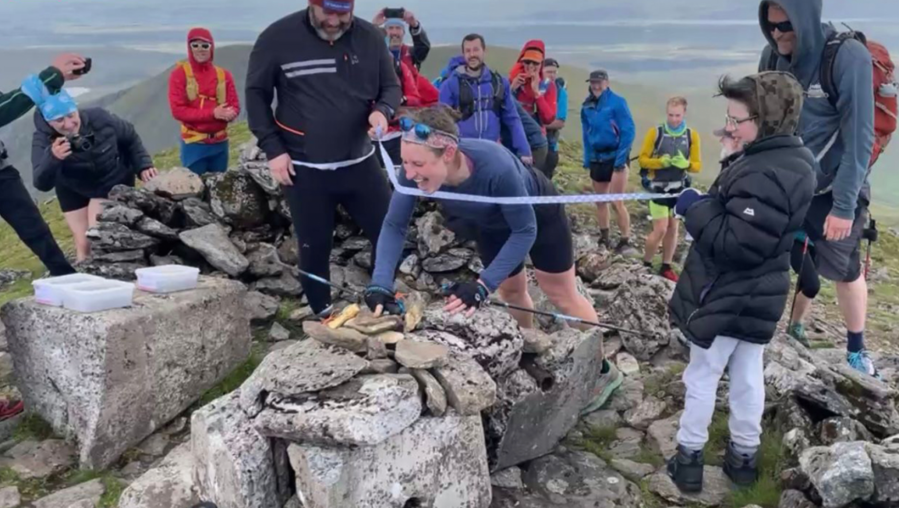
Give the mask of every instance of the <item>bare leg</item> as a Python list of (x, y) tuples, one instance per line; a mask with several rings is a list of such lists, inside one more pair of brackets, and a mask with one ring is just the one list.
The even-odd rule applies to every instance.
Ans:
[(668, 224), (666, 233), (664, 237), (663, 250), (663, 263), (668, 264), (672, 264), (678, 243), (679, 235), (679, 228), (678, 219), (671, 217), (673, 218), (668, 219)]
[(64, 213), (65, 219), (72, 233), (76, 252), (76, 261), (81, 262), (88, 258), (90, 253), (90, 244), (86, 236), (89, 225), (89, 206), (78, 210)]
[[(552, 303), (564, 314), (590, 321), (597, 322), (599, 318), (591, 302), (577, 291), (574, 266), (568, 272), (553, 274), (535, 270), (536, 277), (539, 285)], [(575, 328), (584, 329), (590, 329), (590, 326), (572, 324)]]
[[(631, 234), (630, 219), (629, 213), (623, 201), (617, 201), (612, 203), (615, 209), (620, 233), (622, 238), (630, 238)], [(615, 171), (613, 174), (610, 190), (611, 193), (616, 194), (624, 193), (626, 189), (628, 176), (628, 171)]]
[[(521, 307), (533, 309), (534, 305), (527, 291), (528, 287), (526, 273), (524, 270), (518, 274), (507, 279), (502, 283), (498, 289), (498, 293), (503, 302)], [(509, 312), (516, 320), (521, 328), (533, 328), (533, 315), (529, 313), (510, 309)]]
[[(610, 227), (610, 219), (608, 203), (597, 203), (597, 218), (600, 229), (608, 230)], [(594, 191), (598, 194), (608, 194), (611, 184), (593, 181), (593, 185)]]
[(866, 322), (866, 315), (868, 296), (867, 287), (867, 283), (864, 276), (860, 276), (856, 281), (849, 283), (836, 283), (838, 303), (843, 314), (846, 326), (848, 331), (856, 333), (865, 331)]
[(668, 219), (653, 220), (653, 229), (646, 239), (644, 255), (644, 262), (651, 263), (658, 250), (659, 247), (663, 240), (663, 239), (667, 239), (667, 233), (670, 228)]

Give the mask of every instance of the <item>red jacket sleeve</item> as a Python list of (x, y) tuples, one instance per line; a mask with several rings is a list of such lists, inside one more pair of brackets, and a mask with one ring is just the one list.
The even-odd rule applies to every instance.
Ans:
[(230, 71), (226, 71), (226, 103), (233, 108), (234, 108), (239, 116), (241, 109), (239, 97), (237, 92), (233, 76)]
[(439, 101), (439, 90), (425, 77), (419, 74), (417, 80), (417, 88), (422, 102), (422, 106), (427, 107), (437, 104)]
[(410, 70), (409, 66), (402, 62), (401, 61), (402, 83), (403, 95), (405, 98), (405, 105), (409, 107), (422, 107), (422, 102), (418, 90), (417, 84), (412, 72)]
[(555, 119), (557, 112), (557, 91), (555, 83), (550, 83), (545, 93), (536, 100), (536, 106), (542, 125), (550, 125)]
[(169, 84), (169, 102), (173, 117), (178, 121), (184, 123), (194, 123), (214, 121), (214, 115), (212, 110), (203, 110), (193, 107), (187, 97), (186, 86), (186, 77), (182, 68), (179, 66), (174, 69), (170, 75)]

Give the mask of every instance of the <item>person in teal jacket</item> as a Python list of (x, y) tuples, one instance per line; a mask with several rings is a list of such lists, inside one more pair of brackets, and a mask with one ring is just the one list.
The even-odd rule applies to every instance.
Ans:
[(549, 143), (547, 156), (543, 171), (548, 178), (552, 179), (559, 162), (559, 141), (567, 120), (568, 104), (568, 95), (567, 86), (565, 80), (558, 75), (560, 66), (557, 60), (553, 58), (548, 58), (544, 63), (544, 74), (546, 82), (554, 82), (557, 90), (557, 112), (555, 120), (547, 126), (547, 139)]
[[(635, 137), (635, 124), (626, 100), (610, 88), (608, 71), (597, 70), (590, 73), (590, 82), (589, 94), (582, 107), (581, 113), (584, 153), (583, 162), (584, 168), (589, 170), (595, 192), (602, 194), (618, 194), (624, 192), (627, 184), (629, 156)], [(630, 244), (630, 217), (622, 201), (613, 202), (621, 237), (614, 252), (628, 256), (638, 254)], [(610, 247), (610, 218), (607, 203), (597, 203), (597, 215), (601, 231), (600, 246)]]

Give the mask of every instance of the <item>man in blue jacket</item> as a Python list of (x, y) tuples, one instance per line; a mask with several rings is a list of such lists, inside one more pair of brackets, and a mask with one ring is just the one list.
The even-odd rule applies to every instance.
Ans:
[(486, 53), (486, 44), (484, 38), (477, 34), (470, 34), (463, 39), (462, 46), (464, 64), (454, 69), (442, 83), (440, 87), (440, 102), (458, 110), (463, 116), (458, 124), (461, 137), (466, 138), (485, 139), (500, 142), (502, 125), (510, 130), (513, 150), (526, 164), (533, 164), (532, 153), (516, 105), (516, 101), (511, 92), (508, 79), (489, 69), (484, 62)]
[[(589, 94), (582, 107), (581, 116), (584, 149), (583, 166), (589, 170), (595, 192), (601, 194), (619, 194), (624, 192), (627, 184), (629, 155), (635, 138), (635, 125), (626, 100), (613, 92), (610, 87), (608, 71), (596, 70), (591, 73), (588, 82), (590, 83)], [(614, 252), (628, 256), (637, 254), (636, 249), (630, 245), (630, 216), (622, 200), (613, 202), (621, 237)], [(610, 217), (607, 203), (597, 203), (597, 215), (601, 231), (600, 246), (610, 247)]]
[[(864, 334), (867, 305), (867, 284), (862, 272), (860, 254), (862, 235), (869, 215), (870, 189), (867, 178), (874, 142), (874, 107), (872, 59), (866, 47), (852, 38), (840, 44), (830, 75), (821, 71), (825, 45), (838, 37), (833, 25), (822, 25), (822, 0), (778, 0), (760, 2), (760, 25), (768, 43), (761, 58), (760, 70), (780, 70), (790, 72), (799, 80), (806, 92), (800, 124), (800, 136), (819, 161), (817, 190), (803, 228), (814, 248), (806, 262), (813, 262), (821, 276), (836, 283), (838, 301), (848, 330), (848, 362), (853, 368), (873, 376), (877, 372), (864, 346)], [(792, 321), (799, 322), (807, 313), (812, 300), (799, 293)], [(822, 79), (832, 78), (831, 83), (822, 83)]]

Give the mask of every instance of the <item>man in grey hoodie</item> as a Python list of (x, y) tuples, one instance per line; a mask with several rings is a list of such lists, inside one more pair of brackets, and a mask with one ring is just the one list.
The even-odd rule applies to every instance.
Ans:
[[(839, 98), (830, 98), (822, 86), (820, 69), (826, 44), (834, 38), (837, 31), (831, 24), (822, 24), (822, 0), (763, 0), (759, 7), (760, 26), (769, 43), (761, 57), (760, 70), (773, 69), (790, 72), (798, 79), (806, 93), (800, 124), (800, 136), (819, 161), (816, 196), (807, 215), (804, 227), (814, 254), (805, 262), (814, 262), (821, 276), (836, 282), (838, 300), (848, 332), (848, 361), (852, 367), (870, 375), (876, 375), (876, 370), (864, 347), (865, 318), (867, 307), (867, 285), (861, 269), (860, 253), (862, 234), (867, 221), (870, 192), (867, 177), (874, 141), (874, 110), (872, 58), (864, 44), (850, 39), (842, 44), (834, 61), (833, 84)], [(812, 302), (799, 293), (794, 316), (804, 316)]]

